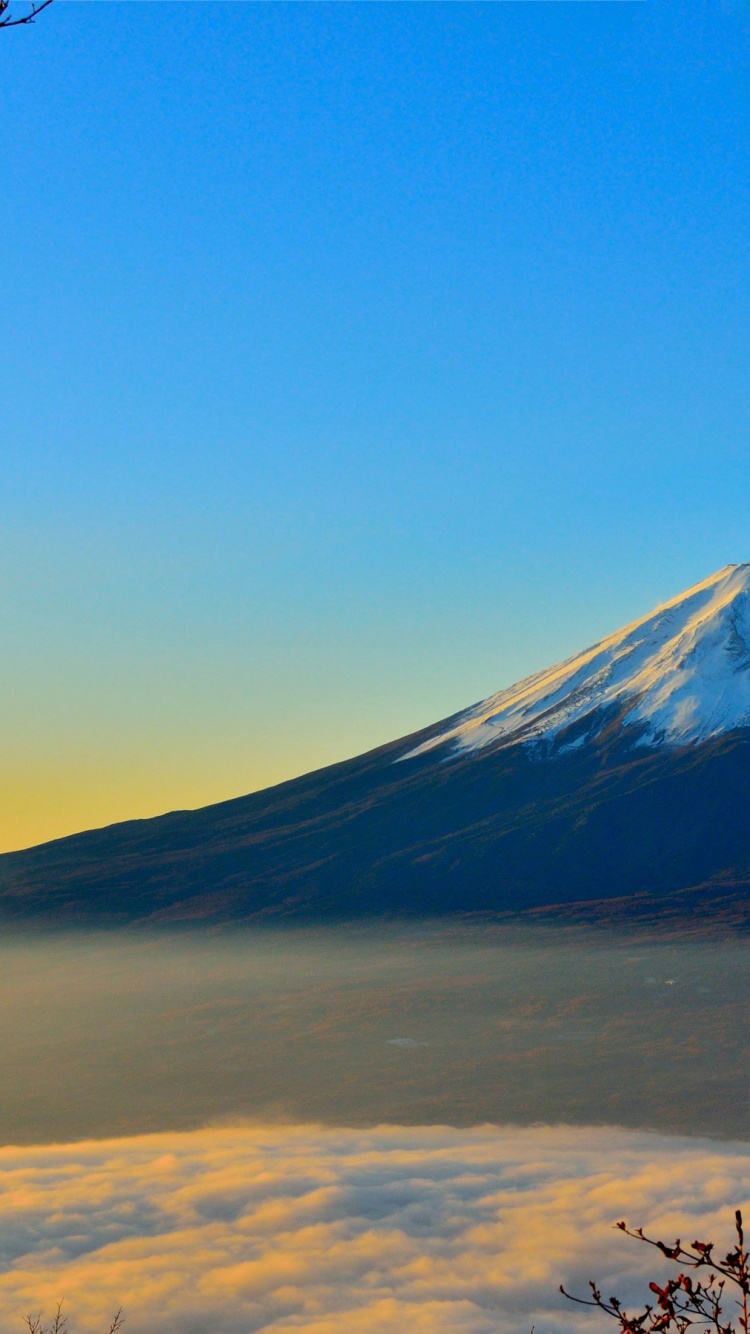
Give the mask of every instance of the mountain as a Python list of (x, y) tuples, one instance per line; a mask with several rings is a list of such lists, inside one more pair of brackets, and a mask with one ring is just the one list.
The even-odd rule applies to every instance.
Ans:
[(587, 650), (410, 737), (258, 793), (204, 808), (110, 826), (0, 857), (0, 916), (4, 920), (115, 924), (283, 919), (313, 920), (468, 912), (540, 912), (594, 917), (722, 915), (750, 921), (750, 565), (731, 565)]
[(750, 725), (750, 564), (728, 566), (645, 617), (552, 668), (532, 676), (469, 709), (459, 720), (409, 753), (414, 756), (450, 743), (455, 755), (520, 740), (560, 749), (560, 737), (565, 734), (564, 748), (581, 745), (601, 731), (610, 712), (617, 711), (623, 727), (631, 729), (632, 744), (680, 746), (703, 741)]

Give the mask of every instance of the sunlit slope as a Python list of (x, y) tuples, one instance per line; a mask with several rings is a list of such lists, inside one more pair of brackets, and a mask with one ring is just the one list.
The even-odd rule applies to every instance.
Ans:
[(682, 745), (702, 741), (750, 725), (750, 564), (729, 565), (653, 612), (576, 655), (480, 702), (411, 753), (418, 753), (449, 743), (454, 752), (466, 752), (517, 739), (540, 745), (581, 745), (598, 734), (615, 708), (639, 745)]
[(656, 911), (698, 912), (720, 902), (725, 910), (741, 905), (750, 886), (750, 566), (730, 566), (647, 617), (580, 655), (442, 723), (365, 755), (250, 796), (195, 811), (122, 824), (0, 857), (0, 911), (5, 918), (108, 922), (350, 917), (479, 911), (515, 911), (594, 900), (617, 903), (617, 914), (653, 901)]

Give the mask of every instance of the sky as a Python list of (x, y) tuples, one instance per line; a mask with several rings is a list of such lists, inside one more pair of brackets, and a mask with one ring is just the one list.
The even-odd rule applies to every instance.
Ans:
[(730, 0), (691, 3), (56, 3), (33, 26), (2, 33), (0, 59), (6, 130), (0, 143), (0, 204), (4, 241), (0, 281), (0, 570), (4, 635), (0, 652), (0, 849), (24, 846), (86, 827), (231, 797), (357, 753), (436, 720), (587, 645), (729, 562), (750, 559), (749, 366), (750, 360), (750, 6)]

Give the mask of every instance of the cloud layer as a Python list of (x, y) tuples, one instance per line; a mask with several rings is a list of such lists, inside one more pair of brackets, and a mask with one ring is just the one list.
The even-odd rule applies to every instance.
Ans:
[(19, 1316), (64, 1297), (77, 1331), (99, 1330), (111, 1309), (125, 1305), (130, 1334), (253, 1334), (264, 1329), (277, 1334), (490, 1334), (538, 1329), (554, 1333), (598, 1326), (556, 1294), (561, 1279), (582, 1290), (588, 1277), (600, 1277), (608, 1290), (637, 1297), (645, 1274), (660, 1272), (660, 1261), (611, 1229), (621, 1215), (665, 1233), (729, 1238), (732, 1207), (750, 1196), (750, 1148), (601, 1128), (382, 1128), (360, 1131), (301, 1126), (247, 1126), (0, 1152), (0, 1327), (20, 1330)]

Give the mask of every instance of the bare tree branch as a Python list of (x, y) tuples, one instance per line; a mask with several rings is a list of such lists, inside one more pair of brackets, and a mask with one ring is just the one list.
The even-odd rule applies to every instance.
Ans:
[(54, 0), (33, 0), (27, 10), (17, 15), (11, 12), (10, 8), (11, 0), (0, 0), (0, 28), (6, 28), (25, 25), (33, 23), (38, 15), (51, 4)]
[[(50, 1326), (43, 1324), (43, 1315), (41, 1311), (35, 1316), (27, 1315), (23, 1322), (27, 1329), (29, 1334), (68, 1334), (68, 1323), (67, 1316), (62, 1313), (62, 1300), (58, 1304)], [(122, 1307), (120, 1307), (112, 1319), (106, 1334), (116, 1334), (121, 1328), (125, 1320)]]
[[(672, 1244), (646, 1236), (641, 1228), (632, 1230), (622, 1221), (615, 1226), (627, 1235), (655, 1248), (665, 1257), (680, 1266), (680, 1272), (663, 1285), (651, 1281), (649, 1289), (657, 1301), (647, 1303), (640, 1312), (628, 1313), (616, 1296), (605, 1298), (594, 1282), (589, 1283), (591, 1297), (577, 1297), (560, 1288), (564, 1296), (577, 1303), (598, 1309), (616, 1320), (622, 1334), (685, 1334), (693, 1324), (718, 1334), (750, 1334), (750, 1314), (747, 1306), (750, 1293), (750, 1257), (745, 1249), (742, 1216), (739, 1209), (735, 1213), (736, 1246), (720, 1259), (713, 1257), (714, 1243), (697, 1241), (684, 1246), (679, 1238)], [(736, 1324), (725, 1313), (725, 1286), (739, 1290), (740, 1299), (732, 1303), (740, 1311)], [(708, 1271), (707, 1277), (691, 1277), (690, 1270)]]

